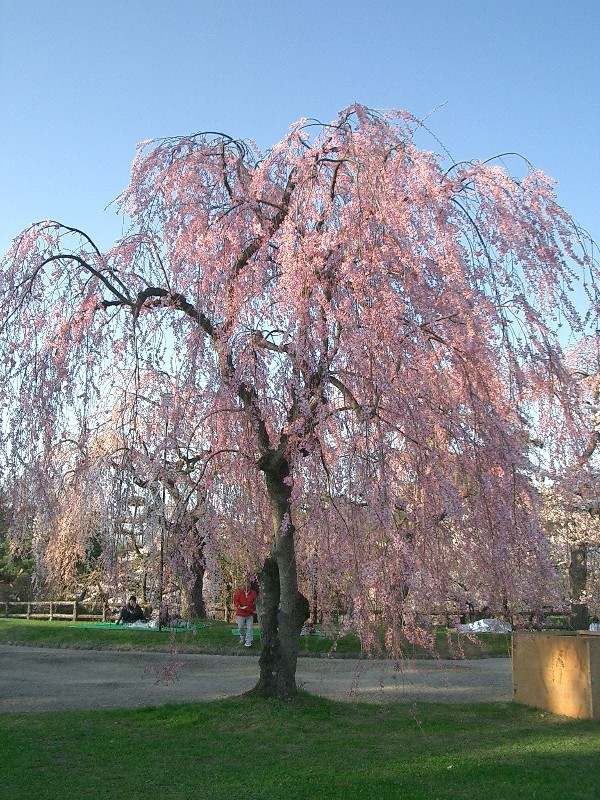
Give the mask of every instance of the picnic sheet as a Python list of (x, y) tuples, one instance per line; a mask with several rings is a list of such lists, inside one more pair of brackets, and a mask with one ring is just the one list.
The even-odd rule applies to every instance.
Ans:
[(481, 619), (471, 623), (457, 625), (457, 631), (465, 633), (508, 633), (512, 631), (512, 627), (510, 624), (500, 620), (492, 619)]

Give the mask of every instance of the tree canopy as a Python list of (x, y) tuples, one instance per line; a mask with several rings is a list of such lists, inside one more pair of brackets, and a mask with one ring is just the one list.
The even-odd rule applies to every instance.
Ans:
[[(57, 451), (68, 438), (82, 454), (70, 475), (83, 475), (91, 440), (110, 424), (132, 430), (145, 419), (145, 480), (158, 480), (175, 463), (201, 465), (193, 477), (198, 494), (222, 523), (205, 531), (205, 550), (242, 548), (261, 572), (261, 672), (257, 692), (293, 695), (299, 630), (309, 611), (301, 590), (314, 592), (322, 608), (341, 607), (370, 643), (374, 623), (386, 630), (389, 645), (425, 635), (427, 613), (451, 607), (458, 613), (470, 602), (500, 611), (535, 607), (551, 599), (555, 581), (527, 449), (533, 427), (561, 420), (555, 460), (565, 447), (584, 447), (574, 382), (562, 362), (558, 329), (582, 334), (597, 311), (597, 265), (589, 255), (584, 234), (557, 202), (552, 181), (522, 160), (514, 160), (522, 174), (512, 176), (501, 159), (454, 164), (415, 145), (420, 123), (406, 112), (379, 113), (354, 104), (328, 125), (300, 119), (282, 141), (263, 155), (253, 144), (210, 132), (140, 144), (120, 205), (131, 227), (109, 252), (100, 252), (88, 234), (54, 221), (37, 223), (17, 237), (2, 264), (0, 321), (4, 451), (7, 480), (42, 506), (49, 477), (57, 481)], [(153, 381), (156, 414), (149, 415), (142, 399)], [(591, 310), (580, 315), (572, 297), (576, 286)], [(131, 398), (119, 411), (113, 400), (117, 392)], [(160, 406), (165, 385), (171, 401)]]

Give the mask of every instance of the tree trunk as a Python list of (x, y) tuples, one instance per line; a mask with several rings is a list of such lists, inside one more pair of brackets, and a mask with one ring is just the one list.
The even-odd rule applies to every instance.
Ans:
[(260, 678), (252, 693), (288, 700), (298, 692), (295, 679), (301, 627), (310, 614), (308, 600), (299, 592), (294, 543), (294, 528), (291, 521), (290, 488), (284, 481), (289, 475), (289, 466), (286, 458), (279, 451), (262, 458), (260, 466), (264, 470), (271, 507), (274, 530), (274, 546), (270, 557), (266, 559), (260, 574), (260, 588), (258, 611), (261, 641)]
[(204, 567), (200, 562), (195, 562), (192, 569), (194, 580), (193, 584), (190, 589), (184, 593), (184, 607), (182, 610), (186, 617), (206, 617), (206, 607), (203, 596), (203, 581), (205, 572)]
[(589, 613), (587, 604), (581, 602), (581, 597), (585, 589), (587, 581), (587, 555), (588, 547), (587, 542), (583, 541), (574, 544), (571, 548), (571, 560), (569, 566), (569, 575), (571, 602), (570, 625), (573, 629), (580, 630), (589, 628)]

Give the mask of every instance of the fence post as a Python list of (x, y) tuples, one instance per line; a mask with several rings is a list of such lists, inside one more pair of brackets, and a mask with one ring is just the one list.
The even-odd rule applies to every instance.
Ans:
[(52, 621), (53, 619), (53, 601), (49, 601), (49, 621)]
[(77, 621), (77, 600), (74, 600), (73, 605), (73, 612), (72, 617), (73, 621)]
[(27, 603), (27, 611), (26, 613), (27, 619), (30, 619), (31, 615), (31, 603), (29, 600)]

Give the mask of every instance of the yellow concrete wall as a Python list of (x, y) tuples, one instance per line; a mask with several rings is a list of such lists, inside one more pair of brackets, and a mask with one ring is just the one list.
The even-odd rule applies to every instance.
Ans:
[(550, 711), (554, 713), (576, 718), (600, 720), (600, 636), (592, 634), (539, 633), (515, 632), (513, 636), (513, 698), (516, 702)]

